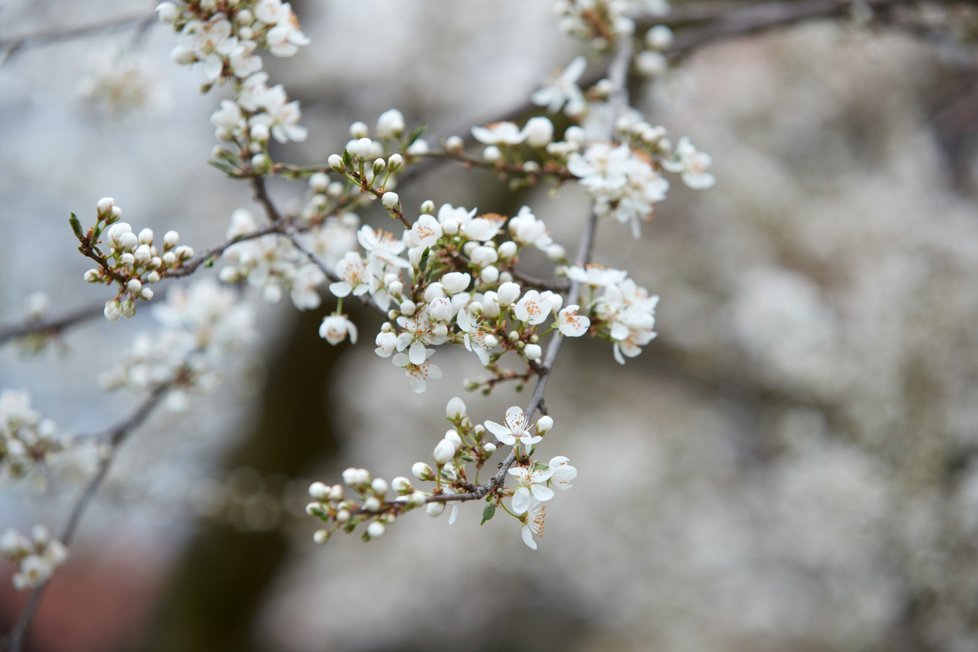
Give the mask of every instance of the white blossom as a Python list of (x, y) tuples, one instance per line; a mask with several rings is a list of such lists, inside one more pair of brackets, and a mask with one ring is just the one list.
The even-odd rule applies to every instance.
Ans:
[(527, 420), (523, 410), (517, 406), (513, 406), (507, 409), (505, 416), (505, 425), (489, 420), (484, 422), (484, 426), (502, 443), (508, 445), (515, 445), (518, 440), (526, 449), (542, 440), (542, 436), (531, 434), (527, 427)]
[(566, 105), (565, 112), (571, 116), (579, 116), (586, 110), (587, 104), (583, 94), (577, 83), (586, 68), (587, 62), (585, 56), (578, 56), (554, 79), (551, 84), (534, 92), (531, 97), (533, 103), (539, 106), (546, 106), (549, 112), (554, 113)]
[(509, 469), (508, 474), (518, 479), (519, 486), (514, 493), (511, 504), (513, 512), (518, 515), (528, 512), (532, 497), (541, 502), (554, 498), (554, 492), (546, 485), (554, 474), (554, 469), (549, 467), (541, 469), (520, 466)]
[(356, 344), (358, 334), (356, 326), (346, 315), (335, 313), (324, 318), (319, 330), (319, 335), (329, 343), (335, 345), (340, 343), (349, 337), (351, 343)]

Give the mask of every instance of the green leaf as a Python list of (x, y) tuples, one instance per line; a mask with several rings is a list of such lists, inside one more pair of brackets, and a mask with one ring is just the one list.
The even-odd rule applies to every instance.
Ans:
[(208, 164), (229, 175), (235, 177), (240, 176), (240, 171), (238, 167), (227, 161), (222, 159), (213, 159), (207, 162)]
[(496, 510), (496, 506), (494, 502), (489, 502), (491, 503), (487, 504), (483, 511), (482, 520), (480, 524), (481, 525), (488, 521), (492, 519), (494, 515)]
[(76, 237), (80, 240), (84, 240), (84, 233), (80, 221), (74, 213), (70, 213), (69, 223)]
[(420, 259), (418, 264), (418, 268), (421, 273), (424, 273), (427, 267), (429, 261), (430, 255), (430, 248), (426, 248), (423, 252)]
[(406, 142), (408, 146), (412, 144), (419, 138), (423, 135), (426, 129), (426, 125), (420, 125), (411, 131)]

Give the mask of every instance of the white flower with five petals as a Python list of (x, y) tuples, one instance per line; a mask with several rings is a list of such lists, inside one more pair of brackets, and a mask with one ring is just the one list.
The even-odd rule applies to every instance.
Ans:
[(518, 515), (526, 513), (531, 503), (531, 496), (542, 503), (555, 497), (554, 491), (546, 485), (554, 474), (554, 470), (548, 467), (540, 470), (527, 467), (509, 468), (508, 474), (518, 479), (519, 485), (512, 498), (511, 504), (513, 512)]
[(526, 449), (542, 440), (542, 436), (531, 434), (527, 427), (527, 419), (523, 410), (517, 406), (513, 406), (507, 409), (505, 417), (505, 425), (489, 420), (484, 422), (485, 427), (502, 443), (508, 445), (515, 445), (518, 440)]

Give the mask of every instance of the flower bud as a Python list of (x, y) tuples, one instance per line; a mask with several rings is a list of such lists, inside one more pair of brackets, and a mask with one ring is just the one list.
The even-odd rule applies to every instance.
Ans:
[(372, 490), (378, 494), (382, 495), (385, 494), (388, 488), (388, 483), (384, 479), (380, 478), (376, 478), (372, 481), (371, 486)]
[(349, 132), (352, 138), (357, 139), (366, 138), (369, 134), (369, 128), (363, 121), (356, 121), (350, 125)]
[(433, 471), (430, 466), (422, 462), (416, 462), (412, 467), (412, 473), (417, 479), (425, 481), (430, 480), (434, 480), (435, 476)]
[(450, 294), (456, 294), (465, 290), (469, 285), (471, 278), (468, 273), (450, 272), (442, 277), (441, 281), (446, 291)]
[(408, 478), (401, 476), (397, 476), (391, 482), (391, 487), (398, 493), (402, 494), (412, 490), (412, 486)]
[(171, 24), (175, 22), (179, 16), (179, 11), (175, 4), (171, 2), (161, 2), (156, 8), (158, 19), (162, 22)]
[(309, 182), (310, 188), (316, 193), (323, 193), (326, 189), (329, 182), (328, 176), (322, 172), (317, 172), (310, 177)]
[(554, 127), (552, 123), (547, 117), (539, 116), (530, 119), (526, 124), (523, 131), (526, 137), (526, 142), (530, 147), (540, 148), (545, 146), (553, 140)]
[(403, 157), (398, 153), (394, 153), (388, 158), (387, 162), (388, 168), (391, 172), (395, 172), (399, 170), (403, 165)]
[(522, 290), (518, 284), (512, 282), (508, 282), (500, 285), (497, 292), (498, 301), (501, 307), (507, 307), (513, 304), (518, 300)]
[(400, 201), (398, 194), (394, 192), (385, 192), (382, 196), (381, 200), (383, 206), (389, 210), (393, 210), (395, 208), (399, 205)]
[(480, 274), (480, 279), (485, 283), (490, 284), (494, 284), (498, 280), (499, 276), (499, 269), (491, 265), (484, 268)]
[(325, 529), (319, 529), (314, 532), (313, 539), (315, 543), (320, 544), (324, 544), (328, 541), (329, 537), (329, 531)]
[(385, 526), (378, 521), (373, 521), (367, 528), (367, 533), (370, 538), (373, 539), (379, 538), (381, 536), (385, 533)]
[(114, 198), (110, 197), (103, 197), (98, 201), (97, 206), (97, 210), (99, 214), (109, 213), (114, 205)]
[(486, 442), (482, 447), (483, 451), (490, 455), (494, 453), (497, 449), (496, 445), (490, 442)]
[(167, 249), (174, 247), (178, 244), (179, 240), (179, 235), (177, 231), (171, 230), (165, 233), (163, 238), (164, 248)]
[(554, 422), (553, 418), (547, 415), (543, 415), (545, 416), (541, 416), (537, 423), (536, 427), (539, 434), (543, 434), (550, 431), (553, 428)]
[(513, 241), (505, 241), (496, 249), (500, 258), (505, 259), (509, 259), (516, 255), (519, 246)]
[(329, 488), (323, 482), (313, 482), (310, 486), (308, 490), (310, 497), (316, 500), (324, 500), (328, 498), (329, 494)]
[(456, 445), (451, 441), (447, 439), (441, 439), (433, 451), (433, 458), (440, 467), (454, 458), (456, 451)]
[(462, 444), (462, 440), (458, 432), (454, 429), (448, 429), (445, 434), (444, 439), (449, 441), (454, 444), (456, 448), (460, 447)]
[(398, 136), (403, 132), (406, 126), (403, 115), (396, 109), (389, 109), (379, 116), (376, 127), (377, 133), (380, 138), (389, 138)]
[(433, 517), (437, 517), (441, 515), (445, 510), (445, 504), (442, 502), (429, 502), (426, 506), (426, 511), (429, 516)]
[(434, 201), (430, 200), (426, 200), (421, 203), (420, 209), (421, 214), (433, 214), (435, 209)]
[(330, 168), (336, 171), (341, 172), (345, 171), (345, 166), (343, 160), (341, 156), (337, 154), (333, 154), (328, 157), (327, 161)]
[(483, 151), (483, 160), (490, 163), (494, 163), (499, 161), (502, 157), (501, 150), (497, 146), (491, 145), (486, 147)]
[(452, 397), (449, 401), (446, 407), (446, 416), (450, 419), (454, 420), (466, 416), (466, 406), (463, 400), (458, 397)]
[(145, 228), (140, 231), (138, 236), (138, 240), (140, 244), (148, 245), (151, 244), (154, 238), (154, 232), (149, 228)]
[(525, 346), (523, 352), (524, 356), (529, 360), (533, 361), (537, 361), (541, 358), (542, 354), (542, 348), (537, 344), (529, 344)]
[(446, 151), (456, 154), (462, 153), (464, 149), (464, 143), (463, 139), (457, 136), (449, 136), (445, 142), (445, 147)]
[(380, 511), (381, 507), (381, 502), (378, 498), (374, 496), (370, 496), (364, 500), (363, 504), (363, 508), (367, 511), (372, 512), (376, 512)]
[(373, 152), (373, 142), (368, 138), (363, 137), (355, 142), (350, 152), (361, 159), (366, 159), (370, 157)]
[(265, 143), (269, 140), (270, 134), (269, 126), (261, 123), (250, 126), (250, 135), (252, 139), (258, 143)]
[(645, 39), (645, 43), (650, 49), (659, 50), (665, 50), (672, 46), (674, 38), (673, 30), (666, 25), (656, 25), (646, 32)]

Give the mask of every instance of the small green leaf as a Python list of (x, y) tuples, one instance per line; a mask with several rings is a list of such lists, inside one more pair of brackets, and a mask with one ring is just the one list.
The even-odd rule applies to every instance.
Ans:
[(420, 272), (424, 273), (427, 267), (429, 261), (430, 255), (430, 248), (426, 248), (423, 252), (420, 259), (418, 264), (418, 268)]
[(84, 240), (84, 233), (80, 221), (74, 213), (70, 213), (69, 223), (76, 237), (80, 240)]
[(495, 503), (491, 502), (487, 504), (483, 511), (482, 520), (480, 524), (481, 525), (488, 521), (492, 519), (495, 513), (496, 509)]
[(419, 138), (423, 135), (426, 129), (426, 125), (420, 125), (411, 131), (406, 142), (408, 146), (412, 144)]

